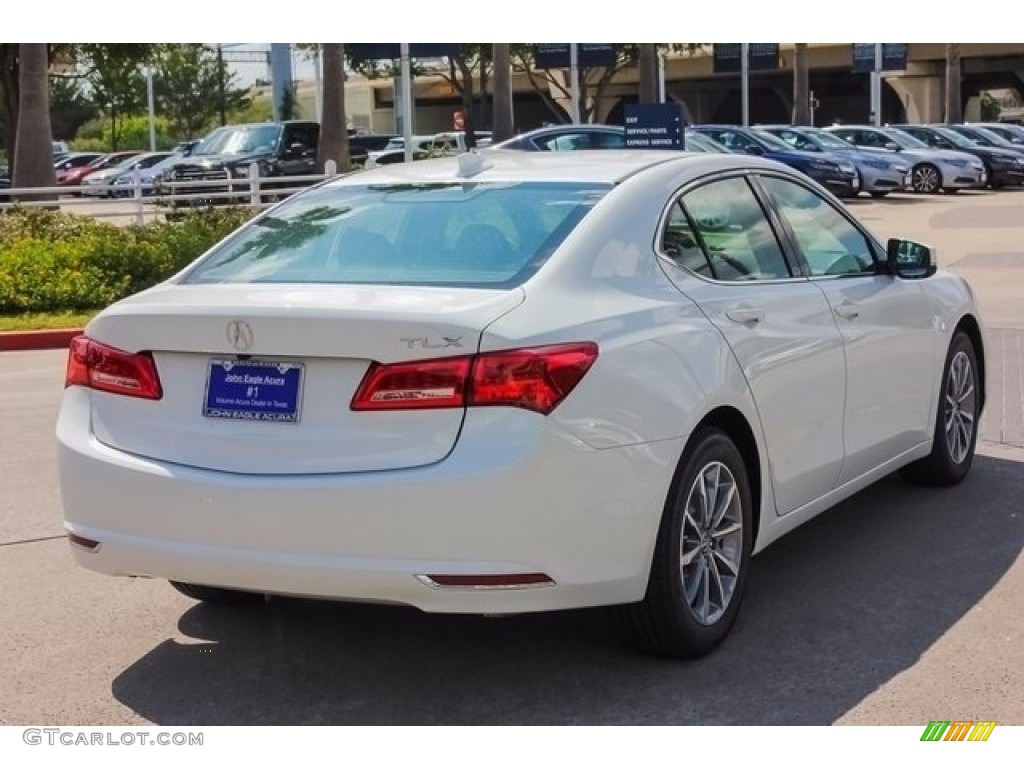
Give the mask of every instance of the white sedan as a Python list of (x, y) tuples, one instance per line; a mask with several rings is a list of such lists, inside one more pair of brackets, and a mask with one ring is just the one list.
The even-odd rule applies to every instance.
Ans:
[(101, 312), (72, 345), (57, 432), (66, 527), (77, 562), (101, 573), (166, 578), (191, 598), (234, 605), (274, 594), (412, 605), (430, 612), (502, 614), (608, 605), (639, 649), (663, 656), (700, 656), (722, 641), (737, 616), (752, 553), (895, 469), (921, 483), (957, 484), (971, 467), (984, 393), (983, 333), (971, 291), (961, 278), (937, 271), (931, 247), (899, 239), (884, 247), (832, 196), (800, 173), (758, 157), (635, 150), (541, 154), (497, 150), (356, 173), (297, 195), (250, 222), (175, 277)]

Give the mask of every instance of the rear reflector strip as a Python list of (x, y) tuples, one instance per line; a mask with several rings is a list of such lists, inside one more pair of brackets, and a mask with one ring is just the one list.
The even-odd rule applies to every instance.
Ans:
[(549, 576), (543, 573), (515, 573), (511, 574), (435, 574), (417, 575), (416, 578), (429, 587), (443, 589), (476, 589), (487, 590), (510, 589), (523, 589), (555, 586), (556, 582)]
[(71, 544), (96, 553), (102, 544), (100, 542), (75, 534), (68, 533), (68, 539)]

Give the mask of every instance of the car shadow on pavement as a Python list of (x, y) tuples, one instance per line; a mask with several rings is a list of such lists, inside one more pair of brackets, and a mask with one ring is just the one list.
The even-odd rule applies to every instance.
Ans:
[(376, 724), (830, 724), (913, 663), (990, 590), (1016, 560), (1024, 542), (1024, 516), (1011, 501), (1024, 493), (1024, 464), (980, 455), (967, 482), (952, 489), (918, 488), (889, 477), (785, 537), (753, 560), (746, 600), (731, 637), (710, 657), (690, 662), (640, 657), (621, 645), (599, 609), (502, 618), (427, 615), (412, 609), (285, 599), (233, 613), (198, 604), (181, 615), (178, 629), (195, 643), (170, 640), (156, 647), (112, 681), (116, 699), (158, 725), (301, 724), (365, 725)]

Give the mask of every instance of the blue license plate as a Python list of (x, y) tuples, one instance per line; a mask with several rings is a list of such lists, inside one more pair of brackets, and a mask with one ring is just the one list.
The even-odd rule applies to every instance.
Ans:
[(215, 360), (210, 360), (203, 411), (204, 416), (210, 417), (252, 421), (299, 422), (302, 387), (303, 367), (300, 363), (286, 363), (266, 361)]

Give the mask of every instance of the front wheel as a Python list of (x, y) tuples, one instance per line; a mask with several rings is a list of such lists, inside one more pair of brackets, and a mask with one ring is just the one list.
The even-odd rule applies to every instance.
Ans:
[(936, 166), (928, 163), (923, 163), (916, 166), (912, 169), (911, 184), (913, 190), (919, 193), (932, 194), (936, 193), (940, 190), (942, 181), (940, 172)]
[(932, 452), (926, 457), (903, 468), (900, 475), (911, 482), (942, 486), (954, 485), (962, 481), (970, 469), (976, 445), (981, 403), (980, 376), (975, 347), (967, 334), (958, 330), (953, 338), (945, 362), (935, 425)]
[(744, 589), (752, 545), (752, 500), (746, 465), (733, 441), (721, 430), (709, 428), (697, 433), (683, 458), (671, 488), (662, 517), (646, 594), (641, 602), (617, 608), (626, 639), (640, 651), (659, 656), (693, 658), (708, 654), (726, 637), (736, 619)]

